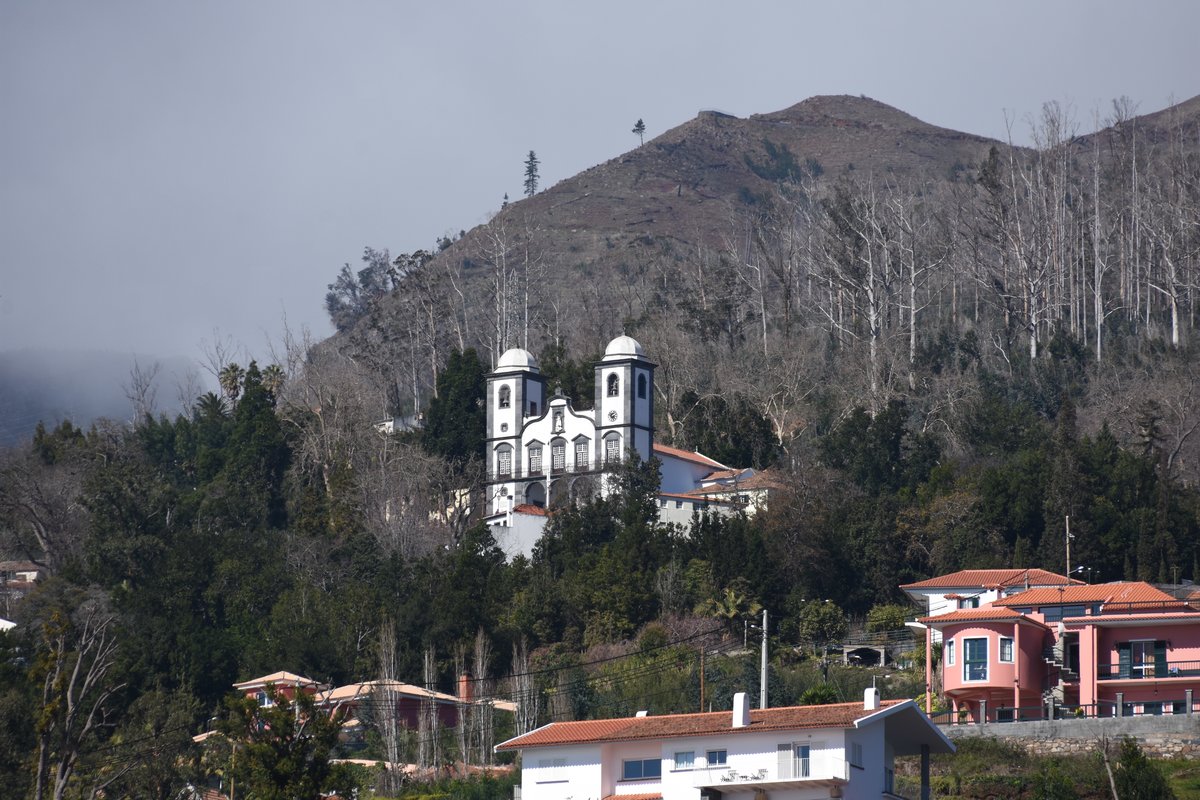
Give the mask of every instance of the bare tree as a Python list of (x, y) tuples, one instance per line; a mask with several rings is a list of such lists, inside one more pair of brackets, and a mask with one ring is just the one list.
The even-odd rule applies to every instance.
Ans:
[(112, 680), (117, 653), (116, 616), (108, 608), (102, 595), (85, 596), (70, 613), (56, 608), (42, 624), (39, 645), (40, 654), (35, 671), (42, 683), (41, 705), (35, 725), (38, 745), (35, 772), (34, 799), (41, 800), (47, 796), (60, 800), (66, 795), (81, 755), (102, 729), (111, 725), (112, 698), (125, 685)]

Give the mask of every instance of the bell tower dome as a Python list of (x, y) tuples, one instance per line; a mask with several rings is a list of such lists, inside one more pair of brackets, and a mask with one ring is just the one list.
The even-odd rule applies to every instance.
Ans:
[(600, 463), (607, 463), (624, 458), (627, 451), (634, 450), (644, 462), (651, 458), (653, 442), (654, 364), (647, 359), (641, 344), (631, 337), (623, 335), (615, 338), (607, 346), (604, 357), (595, 366), (595, 403), (598, 455)]

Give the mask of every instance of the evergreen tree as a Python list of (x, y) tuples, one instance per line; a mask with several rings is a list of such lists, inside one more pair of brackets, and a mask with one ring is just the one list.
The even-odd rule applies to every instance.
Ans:
[(539, 176), (538, 168), (540, 163), (534, 150), (530, 150), (527, 158), (525, 162), (525, 169), (524, 192), (527, 197), (532, 197), (537, 191)]
[(436, 383), (436, 397), (431, 401), (426, 416), (426, 426), (420, 438), (425, 451), (442, 456), (461, 469), (473, 458), (482, 458), (484, 451), (484, 433), (486, 426), (485, 394), (486, 390), (485, 369), (475, 350), (470, 348), (462, 352), (452, 352)]
[(644, 145), (644, 135), (646, 127), (642, 119), (640, 117), (632, 130), (633, 133), (639, 136), (639, 143)]

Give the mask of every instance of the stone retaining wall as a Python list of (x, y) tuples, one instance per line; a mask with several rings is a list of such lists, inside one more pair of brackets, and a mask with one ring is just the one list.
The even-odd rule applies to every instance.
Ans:
[(1149, 756), (1159, 758), (1180, 758), (1200, 760), (1200, 716), (1181, 716), (1166, 716), (1063, 720), (943, 726), (942, 731), (953, 740), (984, 736), (1004, 739), (1023, 748), (1032, 754), (1045, 755), (1061, 755), (1094, 752), (1102, 740), (1114, 741), (1126, 736), (1134, 738)]

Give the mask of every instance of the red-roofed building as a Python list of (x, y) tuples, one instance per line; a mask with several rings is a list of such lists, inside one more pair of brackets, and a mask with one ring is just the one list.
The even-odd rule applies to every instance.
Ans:
[(1003, 595), (980, 607), (958, 609), (919, 620), (927, 628), (926, 645), (927, 680), (932, 689), (932, 655), (935, 631), (942, 634), (942, 691), (950, 703), (953, 717), (978, 722), (1041, 719), (1064, 713), (1107, 717), (1146, 714), (1193, 714), (1200, 691), (1200, 613), (1189, 604), (1143, 582), (1118, 582), (1098, 585), (1065, 584), (1035, 588)]
[(727, 794), (765, 795), (782, 800), (839, 797), (850, 800), (893, 796), (893, 758), (905, 755), (922, 755), (926, 791), (930, 753), (954, 753), (954, 746), (911, 700), (879, 702), (877, 690), (868, 689), (863, 702), (750, 710), (745, 693), (735, 696), (734, 711), (553, 723), (498, 745), (496, 750), (522, 752), (522, 800), (560, 800), (565, 797), (612, 798), (616, 800), (717, 800)]
[[(1062, 575), (1035, 568), (1031, 569), (992, 569), (964, 570), (905, 585), (899, 587), (916, 603), (921, 606), (927, 616), (939, 616), (957, 609), (978, 608), (1006, 596), (1032, 588), (1081, 584)], [(935, 630), (933, 636), (934, 643), (942, 641), (940, 632)]]

